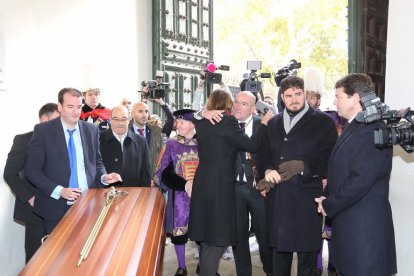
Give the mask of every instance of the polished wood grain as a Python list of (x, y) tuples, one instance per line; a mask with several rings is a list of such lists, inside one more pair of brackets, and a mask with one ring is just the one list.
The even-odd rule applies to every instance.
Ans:
[(117, 187), (117, 190), (130, 192), (127, 196), (120, 196), (115, 199), (103, 223), (95, 242), (92, 247), (89, 256), (77, 268), (77, 262), (80, 256), (80, 252), (105, 204), (105, 193), (107, 189), (90, 189), (73, 205), (48, 238), (21, 272), (20, 275), (140, 275), (144, 276), (161, 275), (165, 238), (163, 228), (165, 203), (162, 194), (155, 188)]

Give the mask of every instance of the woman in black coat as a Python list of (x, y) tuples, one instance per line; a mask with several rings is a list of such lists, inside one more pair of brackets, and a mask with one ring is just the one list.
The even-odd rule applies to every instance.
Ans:
[(239, 126), (237, 120), (230, 113), (233, 104), (230, 94), (223, 90), (215, 90), (208, 99), (207, 110), (224, 110), (222, 120), (214, 125), (205, 119), (195, 122), (198, 143), (199, 165), (193, 183), (189, 227), (189, 236), (191, 240), (199, 242), (201, 247), (200, 252), (200, 276), (215, 275), (222, 252), (228, 246), (235, 245), (236, 231), (235, 187), (234, 183), (235, 177), (235, 165), (238, 151), (256, 152), (266, 131), (266, 125), (272, 114), (268, 114), (262, 119), (262, 123), (257, 134), (250, 139)]

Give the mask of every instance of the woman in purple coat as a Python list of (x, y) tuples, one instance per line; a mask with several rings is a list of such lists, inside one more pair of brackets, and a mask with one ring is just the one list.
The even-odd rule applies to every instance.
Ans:
[(160, 154), (160, 161), (155, 176), (155, 180), (160, 184), (161, 188), (168, 191), (167, 214), (166, 232), (171, 235), (171, 240), (175, 247), (177, 257), (179, 266), (175, 275), (187, 275), (185, 260), (185, 245), (188, 239), (187, 235), (189, 215), (191, 190), (193, 177), (198, 165), (198, 158), (197, 141), (195, 137), (195, 126), (191, 121), (194, 111), (189, 109), (184, 109), (173, 112), (177, 122), (177, 127), (178, 135), (168, 140)]

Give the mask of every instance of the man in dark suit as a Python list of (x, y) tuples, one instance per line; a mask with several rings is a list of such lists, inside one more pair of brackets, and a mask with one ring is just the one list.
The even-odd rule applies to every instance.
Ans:
[(116, 182), (121, 180), (119, 174), (113, 173), (107, 174), (102, 161), (99, 149), (99, 133), (98, 126), (79, 120), (82, 106), (82, 93), (74, 88), (63, 88), (58, 95), (58, 105), (60, 117), (35, 126), (33, 136), (29, 144), (27, 162), (25, 172), (28, 180), (38, 188), (35, 193), (34, 212), (43, 218), (47, 233), (51, 232), (69, 208), (84, 190)]
[(129, 118), (128, 111), (124, 106), (117, 106), (112, 109), (110, 121), (110, 129), (100, 133), (100, 149), (102, 157), (106, 170), (115, 172), (120, 174), (123, 181), (122, 186), (149, 187), (151, 183), (149, 157), (149, 151), (147, 143), (144, 137), (134, 134), (128, 127)]
[(163, 138), (161, 132), (162, 129), (160, 127), (152, 125), (148, 122), (149, 114), (148, 104), (142, 102), (138, 102), (133, 105), (132, 112), (131, 130), (135, 133), (142, 136), (146, 138), (149, 149), (150, 167), (151, 179), (153, 178), (158, 160), (158, 156), (163, 145)]
[(359, 123), (354, 119), (358, 113), (363, 110), (360, 101), (361, 97), (374, 90), (370, 77), (364, 74), (350, 74), (336, 82), (335, 103), (339, 115), (347, 119), (349, 124), (344, 129), (332, 152), (328, 170), (327, 197), (320, 197), (315, 199), (318, 204), (318, 211), (333, 219), (331, 244), (330, 259), (341, 275), (370, 275), (387, 276), (397, 274), (395, 242), (391, 207), (388, 199), (389, 195), (389, 182), (392, 165), (392, 147), (382, 148), (376, 147), (374, 143), (374, 129), (386, 127), (381, 120), (370, 124)]
[[(249, 215), (250, 213), (252, 226), (254, 227), (257, 240), (259, 244), (259, 250), (264, 272), (270, 275), (270, 271), (271, 252), (268, 246), (267, 239), (265, 208), (265, 199), (255, 187), (255, 177), (254, 170), (256, 159), (256, 155), (244, 152), (239, 152), (236, 164), (235, 186), (236, 196), (236, 218), (237, 242), (233, 249), (235, 260), (237, 275), (252, 275), (252, 268), (251, 257), (249, 247)], [(256, 108), (256, 99), (255, 95), (248, 91), (243, 91), (238, 93), (233, 107), (233, 115), (238, 120), (239, 124), (245, 133), (250, 137), (257, 132), (262, 120), (254, 115)]]
[(269, 121), (267, 131), (268, 145), (268, 156), (263, 159), (267, 168), (265, 179), (278, 184), (269, 190), (267, 208), (269, 245), (273, 248), (272, 267), (274, 276), (285, 275), (290, 275), (293, 251), (298, 253), (298, 275), (316, 275), (316, 262), (317, 252), (321, 245), (321, 230), (322, 220), (315, 210), (314, 197), (322, 194), (322, 178), (327, 175), (327, 167), (330, 154), (337, 139), (337, 134), (334, 121), (325, 113), (314, 109), (305, 102), (304, 84), (303, 79), (296, 76), (289, 76), (281, 82), (281, 94), (285, 107), (284, 111)]
[[(25, 242), (26, 264), (41, 245), (41, 240), (46, 234), (43, 220), (38, 216), (32, 212), (35, 199), (35, 192), (36, 188), (30, 183), (28, 181), (24, 175), (24, 169), (27, 158), (27, 150), (28, 144), (33, 134), (33, 131), (27, 133), (18, 135), (15, 136), (12, 147), (9, 153), (4, 170), (4, 180), (10, 187), (16, 198), (15, 202), (14, 215), (15, 220), (24, 224), (25, 228)], [(43, 105), (39, 111), (39, 121), (42, 123), (50, 120), (59, 117), (58, 105), (54, 103), (49, 103), (44, 105)]]

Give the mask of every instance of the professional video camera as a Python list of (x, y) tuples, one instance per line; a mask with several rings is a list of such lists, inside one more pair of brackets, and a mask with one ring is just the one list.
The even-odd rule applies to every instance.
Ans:
[(370, 123), (379, 120), (385, 120), (388, 125), (384, 128), (379, 128), (374, 130), (374, 141), (376, 146), (381, 148), (399, 144), (406, 152), (410, 153), (414, 151), (414, 119), (413, 121), (414, 112), (407, 108), (400, 111), (394, 110), (390, 110), (388, 106), (381, 102), (381, 100), (376, 96), (375, 92), (369, 92), (369, 93), (361, 97), (361, 103), (364, 109), (364, 111), (358, 113), (355, 119), (359, 122)]
[(141, 93), (143, 98), (155, 99), (164, 98), (165, 96), (165, 87), (171, 84), (167, 83), (161, 82), (159, 82), (156, 80), (151, 80), (149, 81), (142, 81), (141, 84), (144, 89), (144, 86), (146, 90), (137, 91)]
[(206, 83), (213, 83), (220, 84), (222, 80), (222, 74), (214, 72), (217, 70), (229, 71), (231, 67), (226, 65), (216, 66), (213, 61), (208, 61), (204, 66), (201, 76), (202, 79), (205, 79)]
[(242, 83), (244, 83), (244, 90), (249, 91), (255, 94), (257, 100), (256, 103), (256, 109), (259, 114), (263, 114), (270, 110), (274, 113), (276, 113), (274, 107), (269, 105), (259, 98), (258, 94), (260, 93), (263, 98), (262, 87), (262, 82), (258, 78), (270, 78), (272, 73), (262, 73), (258, 76), (257, 71), (261, 69), (262, 61), (247, 61), (247, 69), (250, 70), (250, 74), (245, 74), (244, 79)]
[(261, 73), (258, 77), (257, 72), (257, 71), (261, 69), (262, 65), (262, 61), (247, 61), (247, 69), (250, 70), (250, 73), (245, 84), (245, 90), (255, 93), (261, 92), (262, 90), (262, 83), (263, 82), (259, 81), (259, 77), (262, 78), (269, 78), (271, 77), (271, 73)]
[(301, 63), (296, 61), (297, 60), (293, 59), (287, 65), (278, 70), (275, 74), (274, 78), (277, 86), (280, 87), (281, 81), (288, 76), (295, 75), (297, 74), (297, 69), (301, 68)]

